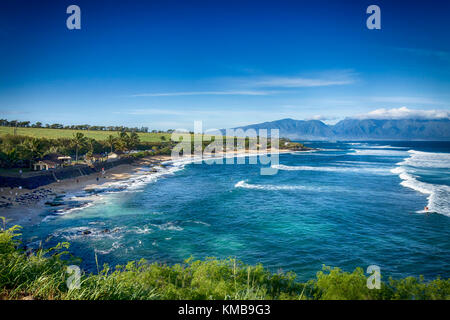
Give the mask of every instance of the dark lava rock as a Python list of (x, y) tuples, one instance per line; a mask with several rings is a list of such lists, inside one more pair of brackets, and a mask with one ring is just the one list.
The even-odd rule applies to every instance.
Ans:
[(65, 204), (61, 202), (54, 202), (48, 201), (44, 203), (46, 204), (44, 205), (48, 205), (53, 207), (54, 206), (60, 206)]

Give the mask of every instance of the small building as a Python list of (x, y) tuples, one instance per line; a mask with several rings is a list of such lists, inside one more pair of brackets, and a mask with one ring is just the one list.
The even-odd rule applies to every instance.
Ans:
[(90, 156), (85, 157), (91, 162), (93, 163), (106, 161), (108, 157), (102, 154), (93, 154)]
[(117, 150), (117, 151), (109, 153), (107, 156), (107, 161), (114, 161), (119, 159), (125, 154), (121, 151)]
[(67, 165), (71, 164), (71, 162), (72, 158), (69, 156), (58, 156), (57, 159), (58, 160), (62, 162), (62, 164), (69, 164)]
[(70, 164), (71, 162), (71, 158), (72, 157), (63, 155), (56, 153), (51, 153), (46, 155), (41, 159), (44, 160), (48, 160), (59, 163), (60, 164)]
[(61, 166), (61, 164), (57, 162), (50, 160), (41, 160), (33, 164), (33, 170), (38, 171), (44, 170), (55, 169)]
[(65, 165), (70, 165), (71, 163), (71, 157), (55, 153), (51, 153), (46, 155), (41, 159), (33, 164), (33, 169), (36, 171), (46, 170), (60, 168), (58, 167), (62, 167)]

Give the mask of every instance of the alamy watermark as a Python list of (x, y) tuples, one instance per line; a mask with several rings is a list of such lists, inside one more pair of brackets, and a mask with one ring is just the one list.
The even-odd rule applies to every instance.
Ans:
[(368, 289), (381, 289), (381, 276), (380, 267), (376, 265), (370, 265), (365, 272), (371, 275), (367, 278), (367, 280), (366, 284)]
[(381, 10), (379, 6), (375, 5), (371, 5), (367, 8), (366, 13), (368, 14), (372, 14), (367, 18), (366, 23), (366, 25), (369, 30), (377, 29), (381, 29)]
[(81, 280), (81, 271), (79, 266), (75, 265), (69, 265), (71, 266), (67, 266), (66, 272), (69, 276), (67, 280), (66, 279), (66, 284), (69, 290), (78, 289), (80, 289), (81, 283), (80, 278)]
[(66, 19), (66, 25), (69, 30), (72, 30), (77, 29), (77, 30), (81, 29), (81, 10), (79, 6), (75, 5), (71, 5), (67, 7), (66, 12), (66, 13), (71, 15)]
[(211, 129), (203, 132), (203, 126), (201, 121), (194, 121), (194, 133), (184, 129), (177, 129), (172, 133), (171, 140), (177, 143), (172, 150), (171, 156), (173, 161), (185, 160), (190, 158), (194, 163), (199, 164), (203, 163), (210, 164), (246, 164), (246, 157), (249, 164), (258, 164), (262, 165), (260, 171), (261, 175), (273, 175), (278, 172), (277, 165), (279, 165), (279, 129), (260, 129), (257, 131), (253, 129), (244, 130), (242, 129), (226, 129), (225, 132), (217, 129)]
[[(66, 18), (66, 27), (70, 30), (81, 30), (81, 8), (77, 5), (71, 5), (66, 8), (66, 13), (71, 15)], [(377, 5), (369, 5), (366, 10), (366, 14), (370, 14), (366, 21), (366, 25), (369, 30), (377, 29), (377, 30), (381, 29), (381, 8)]]

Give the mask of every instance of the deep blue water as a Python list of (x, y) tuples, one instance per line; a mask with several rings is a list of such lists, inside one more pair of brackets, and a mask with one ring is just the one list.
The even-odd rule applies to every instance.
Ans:
[[(306, 144), (321, 149), (317, 152), (281, 154), (277, 175), (260, 176), (260, 165), (218, 165), (196, 164), (178, 165), (168, 170), (168, 174), (153, 178), (142, 176), (90, 196), (88, 199), (66, 195), (66, 200), (72, 199), (70, 207), (89, 204), (81, 209), (59, 209), (61, 214), (48, 216), (39, 225), (25, 227), (23, 239), (37, 242), (46, 238), (45, 247), (61, 241), (70, 241), (73, 255), (83, 258), (83, 268), (95, 271), (94, 249), (100, 262), (115, 265), (142, 258), (152, 261), (178, 263), (191, 256), (198, 258), (212, 256), (224, 258), (232, 256), (251, 264), (260, 262), (273, 271), (282, 270), (296, 272), (301, 280), (313, 278), (322, 265), (336, 266), (348, 271), (374, 264), (380, 266), (382, 276), (402, 277), (423, 275), (427, 278), (450, 277), (450, 142), (368, 142), (344, 143), (319, 142)], [(43, 213), (43, 218), (49, 213), (53, 208)], [(87, 229), (91, 234), (82, 234)]]

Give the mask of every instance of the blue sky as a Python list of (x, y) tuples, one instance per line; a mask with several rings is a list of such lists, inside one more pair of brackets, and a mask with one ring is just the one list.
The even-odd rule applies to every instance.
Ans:
[[(386, 118), (393, 115), (392, 109), (409, 116), (426, 113), (429, 117), (450, 110), (450, 36), (448, 21), (450, 2), (446, 1), (270, 1), (84, 1), (76, 0), (35, 1), (5, 0), (0, 3), (0, 117), (46, 123), (147, 126), (152, 129), (193, 128), (193, 120), (202, 120), (205, 128), (224, 128), (284, 118), (305, 119), (321, 119), (330, 123), (346, 117), (362, 116), (377, 109), (386, 109)], [(81, 30), (67, 30), (66, 25), (66, 7), (75, 3), (81, 7)], [(367, 30), (366, 25), (366, 7), (376, 3), (381, 9), (381, 30)]]

